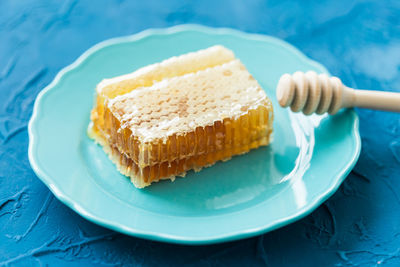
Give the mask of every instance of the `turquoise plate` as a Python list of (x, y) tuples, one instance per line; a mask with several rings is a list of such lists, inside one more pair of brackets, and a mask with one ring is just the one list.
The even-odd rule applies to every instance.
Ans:
[[(61, 201), (90, 221), (126, 234), (159, 241), (190, 244), (207, 244), (239, 239), (264, 233), (288, 224), (307, 215), (334, 193), (355, 164), (360, 152), (360, 139), (358, 129), (358, 118), (353, 110), (345, 110), (334, 116), (303, 116), (278, 107), (274, 90), (280, 76), (287, 72), (313, 70), (328, 73), (323, 66), (309, 59), (296, 49), (285, 42), (268, 36), (244, 33), (229, 29), (216, 29), (192, 25), (185, 25), (164, 29), (151, 29), (132, 36), (113, 39), (101, 43), (88, 50), (75, 62), (61, 71), (50, 85), (38, 95), (29, 125), (29, 157), (31, 165), (38, 176)], [(259, 82), (272, 100), (275, 109), (274, 134), (273, 144), (203, 170), (199, 173), (189, 172), (186, 178), (178, 178), (175, 182), (163, 181), (141, 190), (135, 188), (125, 176), (121, 176), (101, 148), (87, 137), (86, 132), (94, 97), (94, 89), (99, 80), (131, 72), (138, 68), (173, 56), (215, 45), (221, 44), (233, 50)]]

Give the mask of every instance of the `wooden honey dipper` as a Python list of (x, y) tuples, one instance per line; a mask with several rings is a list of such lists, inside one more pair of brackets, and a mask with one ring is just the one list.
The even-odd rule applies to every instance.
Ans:
[(302, 111), (305, 115), (309, 115), (313, 113), (322, 114), (327, 112), (332, 115), (338, 112), (341, 108), (348, 107), (357, 107), (375, 109), (400, 112), (400, 93), (387, 92), (363, 90), (358, 90), (344, 86), (340, 79), (336, 77), (330, 77), (325, 74), (318, 74), (312, 70), (305, 73), (297, 71), (293, 75), (287, 74), (282, 75), (278, 84), (276, 93), (279, 104), (283, 107), (290, 107), (293, 112), (297, 112)]

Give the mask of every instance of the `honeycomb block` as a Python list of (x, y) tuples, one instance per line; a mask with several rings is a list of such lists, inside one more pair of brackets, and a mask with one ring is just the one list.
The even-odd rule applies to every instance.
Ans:
[[(150, 86), (137, 88), (133, 90), (124, 89), (127, 93), (110, 98), (102, 109), (102, 116), (101, 133), (92, 130), (91, 135), (100, 143), (121, 172), (130, 177), (135, 186), (140, 188), (162, 179), (173, 179), (177, 176), (184, 176), (186, 171), (193, 169), (197, 171), (204, 167), (210, 166), (220, 160), (226, 160), (235, 155), (245, 153), (262, 145), (268, 145), (271, 139), (273, 115), (271, 103), (258, 83), (248, 72), (242, 63), (235, 58), (225, 63), (193, 72), (164, 79)], [(113, 86), (120, 88), (124, 87), (120, 84)]]

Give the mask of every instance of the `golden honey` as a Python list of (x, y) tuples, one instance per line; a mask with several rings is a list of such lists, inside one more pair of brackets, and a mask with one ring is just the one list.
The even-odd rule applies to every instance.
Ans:
[[(206, 52), (202, 60), (198, 60), (196, 67), (187, 68), (179, 67), (175, 71), (171, 66), (159, 68), (156, 74), (148, 75), (144, 78), (117, 79), (114, 83), (110, 83), (98, 92), (96, 105), (92, 112), (90, 135), (102, 145), (121, 173), (130, 177), (135, 186), (140, 188), (162, 179), (173, 179), (177, 176), (184, 176), (187, 171), (193, 169), (197, 171), (204, 167), (208, 167), (220, 160), (226, 160), (235, 155), (242, 154), (260, 146), (269, 144), (271, 139), (273, 115), (271, 103), (260, 86), (239, 60), (233, 58), (233, 53), (224, 48), (218, 47), (219, 54), (225, 55), (218, 59), (214, 56), (211, 62), (204, 62), (204, 58), (211, 58)], [(190, 59), (185, 64), (190, 64)]]

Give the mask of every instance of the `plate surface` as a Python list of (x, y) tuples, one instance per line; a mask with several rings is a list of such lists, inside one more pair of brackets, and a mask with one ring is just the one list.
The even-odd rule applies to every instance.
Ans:
[[(315, 115), (307, 117), (278, 107), (274, 90), (280, 76), (287, 72), (313, 70), (328, 73), (323, 66), (307, 58), (291, 45), (272, 37), (244, 33), (229, 29), (216, 29), (193, 25), (184, 25), (165, 29), (148, 30), (132, 36), (113, 39), (101, 43), (88, 50), (75, 62), (61, 71), (50, 85), (38, 95), (29, 125), (29, 157), (31, 165), (38, 176), (60, 200), (87, 219), (103, 226), (131, 235), (154, 240), (190, 244), (207, 244), (244, 238), (267, 232), (304, 217), (334, 193), (355, 164), (360, 152), (360, 139), (358, 131), (358, 119), (353, 110), (345, 110), (332, 117)], [(131, 72), (138, 68), (173, 56), (208, 47), (215, 44), (221, 44), (231, 49), (259, 82), (273, 102), (275, 115), (273, 144), (203, 170), (199, 173), (189, 172), (185, 178), (178, 178), (175, 182), (163, 181), (141, 190), (135, 188), (126, 177), (119, 173), (100, 147), (92, 142), (86, 134), (90, 111), (93, 104), (95, 86), (100, 80)]]

